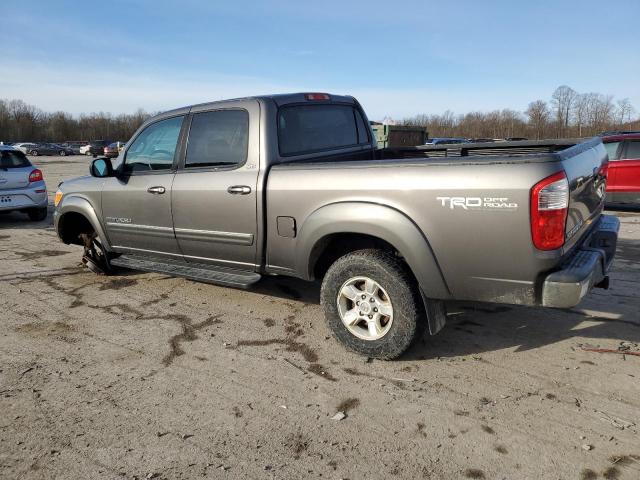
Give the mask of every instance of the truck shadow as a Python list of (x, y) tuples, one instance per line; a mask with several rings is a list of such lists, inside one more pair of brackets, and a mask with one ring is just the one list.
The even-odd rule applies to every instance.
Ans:
[(583, 344), (615, 349), (621, 341), (640, 343), (640, 319), (616, 312), (615, 306), (602, 312), (602, 316), (577, 310), (554, 310), (532, 307), (503, 306), (482, 304), (464, 304), (458, 312), (449, 316), (447, 324), (443, 330), (435, 336), (427, 336), (402, 357), (401, 360), (422, 360), (440, 357), (451, 357), (480, 354), (505, 349), (513, 349), (514, 353), (523, 352), (571, 339), (576, 339), (575, 345), (568, 346), (567, 354), (572, 352), (568, 349)]

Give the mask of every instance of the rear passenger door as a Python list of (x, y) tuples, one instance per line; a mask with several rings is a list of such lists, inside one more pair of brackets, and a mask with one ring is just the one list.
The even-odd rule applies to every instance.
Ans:
[(615, 183), (617, 192), (626, 194), (633, 201), (634, 198), (640, 197), (640, 139), (635, 140), (627, 140), (620, 159), (615, 164)]
[(177, 171), (172, 188), (172, 206), (174, 229), (178, 244), (187, 262), (206, 263), (253, 271), (256, 265), (257, 225), (257, 185), (259, 166), (259, 105), (257, 101), (227, 102), (223, 108), (210, 109), (206, 106), (194, 107), (191, 115), (185, 155)]

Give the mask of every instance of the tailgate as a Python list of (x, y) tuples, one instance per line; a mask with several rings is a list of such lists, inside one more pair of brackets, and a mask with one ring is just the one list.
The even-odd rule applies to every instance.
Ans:
[(569, 205), (566, 226), (566, 239), (565, 250), (569, 249), (588, 231), (594, 220), (598, 218), (603, 208), (606, 183), (606, 173), (608, 162), (607, 152), (599, 138), (594, 138), (557, 153), (561, 158), (562, 164), (568, 180), (570, 192)]

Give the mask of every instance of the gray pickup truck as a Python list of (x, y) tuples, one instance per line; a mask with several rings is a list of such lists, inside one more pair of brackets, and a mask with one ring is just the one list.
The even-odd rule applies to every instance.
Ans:
[(567, 308), (575, 305), (594, 287), (608, 287), (608, 270), (615, 253), (619, 223), (616, 217), (602, 215), (608, 157), (600, 139), (469, 144), (377, 149), (365, 112), (353, 97), (313, 93), (244, 98), (196, 105), (162, 113), (143, 123), (113, 166), (109, 158), (94, 159), (88, 176), (63, 182), (56, 194), (55, 227), (62, 242), (84, 246), (83, 262), (95, 272), (110, 273), (117, 267), (161, 273), (233, 287), (248, 288), (265, 275), (285, 275), (307, 280), (322, 279), (321, 300), (330, 329), (345, 346), (370, 357), (389, 359), (399, 356), (426, 330), (435, 335), (445, 324), (447, 300), (465, 300)]

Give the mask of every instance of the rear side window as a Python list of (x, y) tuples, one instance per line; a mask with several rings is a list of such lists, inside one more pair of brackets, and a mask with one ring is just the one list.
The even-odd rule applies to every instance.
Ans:
[(606, 150), (608, 154), (609, 160), (618, 160), (618, 152), (620, 144), (620, 142), (612, 142), (608, 143), (604, 144)]
[(640, 141), (629, 141), (628, 145), (627, 146), (625, 155), (625, 159), (640, 159)]
[(247, 110), (221, 110), (209, 112), (197, 113), (193, 115), (189, 136), (185, 164), (185, 168), (228, 166), (236, 166), (244, 163), (247, 157), (249, 120)]
[(0, 153), (0, 169), (18, 168), (27, 167), (31, 166), (31, 164), (24, 154), (20, 151), (2, 150)]
[(280, 155), (285, 156), (297, 155), (344, 147), (353, 146), (363, 142), (363, 137), (367, 135), (362, 118), (358, 121), (362, 123), (363, 130), (359, 139), (355, 110), (352, 106), (344, 105), (298, 105), (280, 108), (278, 116), (278, 132)]

